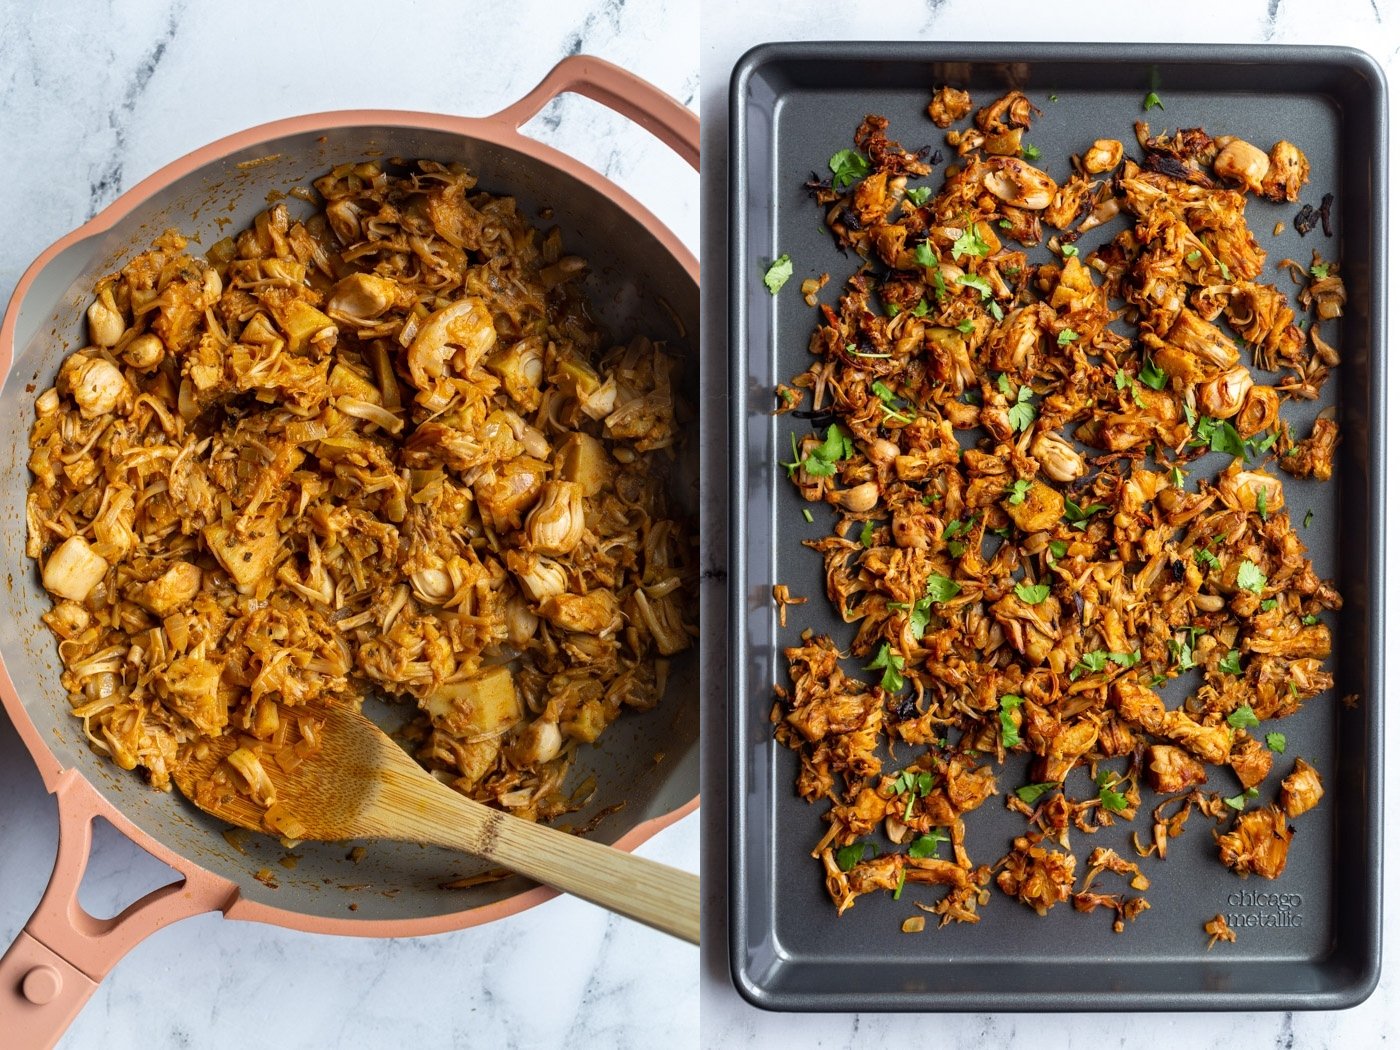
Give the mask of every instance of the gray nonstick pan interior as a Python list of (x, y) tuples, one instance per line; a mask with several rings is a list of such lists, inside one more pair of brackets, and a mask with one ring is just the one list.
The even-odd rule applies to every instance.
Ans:
[[(901, 44), (766, 44), (739, 61), (731, 88), (730, 308), (732, 505), (731, 602), (730, 959), (737, 987), (752, 1003), (774, 1009), (1092, 1010), (1341, 1008), (1366, 998), (1378, 978), (1380, 953), (1382, 561), (1386, 107), (1383, 76), (1369, 57), (1344, 49), (1141, 45)], [(1281, 723), (1289, 748), (1260, 792), (1269, 799), (1298, 755), (1318, 766), (1328, 790), (1321, 806), (1299, 819), (1286, 873), (1277, 880), (1239, 879), (1219, 864), (1207, 821), (1197, 815), (1163, 861), (1146, 860), (1151, 909), (1117, 935), (1107, 915), (1058, 907), (1043, 919), (994, 888), (980, 922), (902, 935), (899, 924), (937, 894), (868, 894), (838, 919), (810, 851), (826, 826), (792, 788), (797, 759), (771, 740), (772, 684), (787, 681), (782, 652), (808, 627), (848, 645), (854, 631), (835, 616), (824, 595), (821, 557), (799, 543), (828, 533), (832, 514), (818, 504), (807, 524), (801, 499), (777, 465), (809, 423), (773, 414), (773, 387), (806, 368), (813, 314), (795, 288), (806, 276), (833, 275), (818, 297), (833, 303), (857, 262), (837, 251), (801, 184), (844, 147), (867, 113), (889, 117), (889, 136), (911, 150), (927, 145), (952, 154), (924, 111), (932, 87), (946, 83), (969, 89), (980, 106), (1017, 85), (1044, 111), (1026, 135), (1055, 179), (1068, 176), (1068, 158), (1100, 137), (1119, 138), (1136, 157), (1133, 121), (1237, 135), (1264, 147), (1284, 137), (1302, 147), (1313, 165), (1304, 202), (1335, 192), (1334, 236), (1299, 236), (1291, 224), (1299, 206), (1251, 199), (1246, 215), (1269, 260), (1261, 279), (1292, 287), (1272, 266), (1285, 257), (1309, 263), (1313, 246), (1341, 265), (1350, 298), (1344, 317), (1323, 330), (1344, 359), (1317, 402), (1288, 403), (1282, 415), (1303, 435), (1318, 411), (1335, 404), (1344, 434), (1332, 483), (1284, 478), (1286, 504), (1307, 545), (1319, 575), (1336, 579), (1346, 604), (1331, 620), (1336, 687)], [(1026, 823), (994, 798), (967, 818), (969, 851), (975, 863), (994, 863)], [(760, 280), (766, 263), (785, 252), (796, 264), (792, 284), (772, 297)], [(1240, 939), (1207, 953), (1202, 924), (1217, 913), (1229, 915)], [(1133, 856), (1126, 828), (1071, 839), (1077, 855), (1099, 844)], [(789, 610), (787, 629), (779, 629), (770, 587), (780, 582), (811, 601)], [(1012, 759), (997, 776), (1002, 795), (1026, 781), (1022, 760)], [(1086, 253), (1122, 229), (1121, 219), (1079, 241)], [(1240, 791), (1229, 769), (1213, 771), (1208, 790)], [(1213, 475), (1229, 462), (1219, 453), (1202, 461), (1193, 476)], [(1173, 707), (1192, 684), (1186, 675), (1163, 698)], [(1165, 108), (1143, 111), (1147, 91), (1156, 90)], [(942, 164), (920, 184), (941, 185)]]

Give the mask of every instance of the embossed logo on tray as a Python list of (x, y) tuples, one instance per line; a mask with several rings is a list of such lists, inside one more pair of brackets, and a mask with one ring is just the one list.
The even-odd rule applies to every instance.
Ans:
[(1231, 929), (1252, 928), (1300, 928), (1305, 924), (1302, 911), (1304, 896), (1298, 893), (1245, 890), (1232, 891), (1227, 898), (1227, 907), (1234, 910), (1225, 913)]

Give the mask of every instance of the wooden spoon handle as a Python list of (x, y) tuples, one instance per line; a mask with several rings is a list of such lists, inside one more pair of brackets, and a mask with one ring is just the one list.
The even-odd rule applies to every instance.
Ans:
[(390, 789), (379, 801), (394, 811), (394, 836), (457, 849), (491, 861), (520, 874), (698, 945), (700, 941), (701, 896), (698, 876), (567, 833), (536, 824), (479, 804), (429, 780), (438, 790), (425, 790), (423, 784), (412, 785), (407, 798)]

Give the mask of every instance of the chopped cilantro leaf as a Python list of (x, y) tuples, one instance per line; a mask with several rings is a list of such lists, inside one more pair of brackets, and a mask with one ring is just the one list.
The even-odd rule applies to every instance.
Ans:
[(1154, 108), (1164, 109), (1163, 103), (1156, 91), (1149, 91), (1144, 99), (1143, 106), (1144, 112), (1149, 111)]
[(1048, 792), (1059, 786), (1059, 782), (1042, 782), (1022, 786), (1015, 789), (1015, 793), (1020, 800), (1029, 805), (1033, 804)]
[(972, 526), (972, 520), (963, 521), (955, 519), (947, 524), (942, 534), (942, 539), (948, 540), (964, 534), (970, 530)]
[(859, 536), (859, 541), (863, 547), (868, 548), (872, 546), (873, 540), (874, 520), (867, 520), (863, 526)]
[(1313, 278), (1319, 280), (1327, 278), (1330, 273), (1330, 268), (1328, 263), (1324, 262), (1309, 267), (1309, 272)]
[(964, 274), (957, 277), (957, 283), (963, 286), (970, 287), (976, 290), (985, 297), (990, 298), (992, 294), (992, 287), (986, 279), (976, 275)]
[(1169, 472), (1169, 483), (1173, 486), (1179, 488), (1184, 488), (1186, 476), (1184, 471), (1178, 465), (1173, 465)]
[(1061, 346), (1065, 346), (1074, 341), (1078, 340), (1079, 334), (1072, 329), (1065, 328), (1061, 331), (1057, 337), (1057, 345)]
[(873, 843), (865, 842), (856, 842), (835, 850), (835, 857), (838, 867), (843, 871), (850, 871), (859, 863), (868, 857), (875, 855), (877, 851)]
[(1018, 598), (1028, 605), (1037, 605), (1048, 597), (1050, 590), (1049, 583), (1033, 584), (1023, 582), (1015, 585), (1014, 590)]
[(1265, 489), (1261, 486), (1257, 492), (1256, 501), (1256, 507), (1258, 514), (1262, 520), (1267, 520), (1268, 515), (1267, 510), (1267, 497)]
[(1246, 702), (1241, 704), (1238, 708), (1227, 717), (1226, 721), (1232, 728), (1241, 729), (1259, 726), (1260, 721), (1250, 705)]
[(1268, 612), (1277, 607), (1278, 602), (1277, 598), (1263, 599), (1259, 604), (1259, 608), (1261, 612)]
[(926, 300), (921, 298), (914, 308), (911, 310), (911, 314), (915, 317), (921, 318), (926, 316), (930, 309)]
[(911, 843), (907, 854), (912, 858), (921, 859), (936, 856), (939, 845), (950, 840), (948, 833), (942, 828), (935, 828), (930, 832), (920, 836)]
[(1267, 577), (1250, 559), (1243, 559), (1240, 563), (1236, 577), (1237, 586), (1256, 594), (1261, 594), (1267, 583)]
[(914, 257), (917, 264), (922, 267), (926, 268), (935, 268), (939, 266), (939, 262), (938, 258), (925, 241), (919, 244), (914, 250)]
[(1218, 557), (1208, 550), (1204, 548), (1196, 551), (1195, 559), (1198, 563), (1207, 565), (1212, 570), (1219, 570), (1221, 567), (1221, 563)]
[(1145, 357), (1138, 378), (1145, 386), (1158, 391), (1163, 390), (1167, 382), (1167, 376), (1155, 363), (1151, 357)]
[(1238, 650), (1230, 648), (1225, 657), (1218, 662), (1218, 668), (1221, 673), (1238, 676), (1244, 673), (1239, 661), (1240, 655)]
[(1022, 148), (1022, 156), (1029, 161), (1034, 161), (1040, 158), (1041, 152), (1038, 148), (1033, 145), (1027, 144)]
[(844, 189), (870, 173), (871, 167), (869, 160), (861, 153), (853, 149), (847, 148), (839, 151), (830, 158), (829, 167), (833, 174), (833, 187), (838, 190)]
[(1120, 390), (1126, 388), (1130, 382), (1129, 378), (1123, 369), (1119, 368), (1114, 377), (1115, 387)]
[(880, 684), (887, 693), (896, 693), (904, 688), (905, 682), (901, 672), (905, 665), (904, 657), (891, 651), (888, 642), (883, 642), (874, 659), (863, 669), (883, 671)]
[(905, 196), (910, 201), (916, 206), (921, 206), (925, 204), (933, 192), (932, 187), (926, 186), (912, 188), (907, 190)]
[(938, 573), (931, 573), (928, 578), (926, 595), (938, 603), (945, 603), (961, 592), (961, 585), (955, 581)]
[(1193, 265), (1200, 261), (1202, 257), (1202, 254), (1200, 250), (1194, 250), (1185, 257), (1185, 261), (1189, 264)]
[(775, 296), (793, 275), (793, 264), (790, 255), (784, 254), (775, 259), (766, 269), (763, 279), (765, 285), (771, 294)]
[(1012, 716), (1011, 712), (1023, 704), (1023, 698), (1017, 695), (1009, 694), (1001, 696), (999, 703), (999, 717), (1001, 728), (1001, 738), (1002, 746), (1009, 749), (1017, 746), (1022, 742), (1019, 734), (1017, 725)]
[(1071, 671), (1070, 675), (1071, 680), (1075, 680), (1083, 674), (1101, 672), (1106, 668), (1108, 653), (1102, 649), (1083, 653), (1079, 661)]
[(800, 465), (808, 475), (816, 477), (831, 477), (835, 472), (836, 464), (843, 459), (851, 456), (854, 450), (849, 438), (844, 435), (834, 423), (828, 429), (824, 440), (802, 459)]
[(1063, 244), (1060, 249), (1063, 256), (1067, 258), (1075, 257), (1079, 255), (1079, 250), (1077, 246), (1073, 244)]
[(1243, 811), (1247, 802), (1258, 797), (1259, 793), (1257, 788), (1250, 788), (1240, 794), (1229, 798), (1223, 799), (1226, 805), (1238, 811)]
[(1010, 486), (1007, 491), (1007, 503), (1011, 505), (1019, 505), (1025, 502), (1026, 496), (1031, 486), (1031, 482), (1027, 480), (1015, 480)]
[(1304, 626), (1311, 626), (1316, 625), (1319, 621), (1319, 617), (1315, 614), (1307, 614), (1300, 619)]
[(1014, 389), (1008, 376), (1003, 372), (996, 378), (996, 385), (998, 389), (1005, 397), (1010, 398), (1014, 397)]
[(1095, 783), (1099, 789), (1099, 800), (1102, 807), (1114, 813), (1121, 813), (1126, 809), (1128, 804), (1125, 794), (1112, 790), (1110, 785), (1115, 775), (1109, 771), (1104, 771), (1095, 776)]
[(1095, 503), (1082, 506), (1072, 499), (1066, 497), (1064, 517), (1071, 525), (1082, 530), (1084, 529), (1089, 518), (1099, 511), (1107, 509), (1107, 504)]
[(1267, 745), (1270, 750), (1281, 754), (1285, 751), (1286, 745), (1286, 737), (1284, 733), (1278, 732), (1271, 732), (1266, 734), (1265, 740)]
[(978, 257), (987, 255), (990, 251), (990, 246), (980, 236), (975, 224), (971, 224), (963, 231), (954, 242), (952, 248), (953, 256), (955, 261), (964, 255)]
[(1008, 409), (1008, 419), (1014, 431), (1019, 433), (1028, 429), (1034, 421), (1037, 415), (1035, 407), (1032, 401), (1033, 393), (1028, 386), (1020, 386), (1016, 396), (1016, 403)]
[(1064, 558), (1068, 549), (1068, 545), (1065, 541), (1059, 540), (1051, 540), (1048, 546), (1052, 559), (1057, 560)]
[(959, 331), (965, 334), (971, 333), (974, 329), (975, 325), (973, 321), (969, 318), (958, 323), (957, 328)]
[(1005, 229), (1011, 229), (1014, 225), (1010, 219), (1004, 218), (998, 221), (998, 227)]

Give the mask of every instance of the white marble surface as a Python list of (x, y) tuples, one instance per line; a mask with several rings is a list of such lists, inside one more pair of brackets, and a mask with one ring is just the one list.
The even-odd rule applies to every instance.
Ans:
[[(153, 170), (210, 140), (270, 119), (321, 110), (367, 107), (489, 114), (520, 98), (565, 54), (581, 51), (615, 60), (693, 106), (696, 98), (699, 14), (692, 0), (515, 0), (505, 5), (347, 0), (332, 3), (69, 0), (54, 4), (0, 1), (0, 136), (9, 157), (0, 257), (0, 302), (37, 253)], [(572, 900), (558, 899), (511, 919), (453, 935), (394, 941), (314, 936), (207, 916), (169, 927), (135, 949), (102, 985), (61, 1046), (113, 1050), (248, 1047), (585, 1047), (696, 1046), (699, 958), (695, 949)], [(551, 107), (526, 130), (604, 171), (649, 206), (696, 250), (699, 215), (695, 175), (649, 135), (576, 98)], [(39, 899), (55, 850), (55, 810), (13, 729), (0, 714), (0, 943), (9, 944)], [(109, 914), (169, 878), (166, 869), (114, 834), (105, 834), (82, 900), (98, 914)], [(638, 852), (692, 871), (699, 865), (699, 818), (691, 816), (654, 838)], [(265, 1019), (274, 1027), (249, 1039)]]
[[(859, 8), (842, 0), (812, 0), (783, 4), (738, 0), (706, 0), (701, 70), (706, 179), (703, 186), (706, 337), (707, 347), (723, 347), (724, 287), (724, 232), (728, 78), (737, 59), (753, 45), (774, 40), (823, 39), (1215, 41), (1344, 44), (1368, 49), (1385, 67), (1393, 92), (1400, 83), (1400, 7), (1391, 0), (1133, 0), (1121, 3), (1087, 0), (892, 0)], [(1391, 791), (1386, 874), (1388, 960), (1377, 992), (1359, 1008), (1339, 1013), (1108, 1015), (944, 1015), (939, 1017), (861, 1014), (793, 1015), (764, 1013), (741, 1001), (730, 983), (725, 954), (722, 900), (724, 833), (721, 799), (723, 768), (723, 691), (717, 687), (707, 695), (704, 877), (711, 907), (707, 915), (702, 1001), (706, 1047), (750, 1046), (832, 1048), (931, 1045), (977, 1050), (1030, 1046), (1044, 1050), (1151, 1046), (1291, 1050), (1362, 1049), (1393, 1045), (1400, 1030), (1400, 985), (1394, 960), (1400, 932), (1400, 842)], [(1400, 721), (1392, 710), (1386, 735), (1393, 777)], [(1392, 409), (1389, 459), (1396, 464), (1400, 432)], [(1390, 587), (1386, 618), (1396, 624), (1398, 588)], [(1390, 200), (1396, 202), (1400, 167), (1392, 159)], [(1386, 656), (1394, 668), (1400, 651), (1393, 629)], [(1392, 369), (1389, 392), (1394, 406), (1400, 370)], [(1391, 254), (1391, 303), (1396, 303), (1396, 268)], [(1392, 311), (1392, 334), (1400, 315)]]

